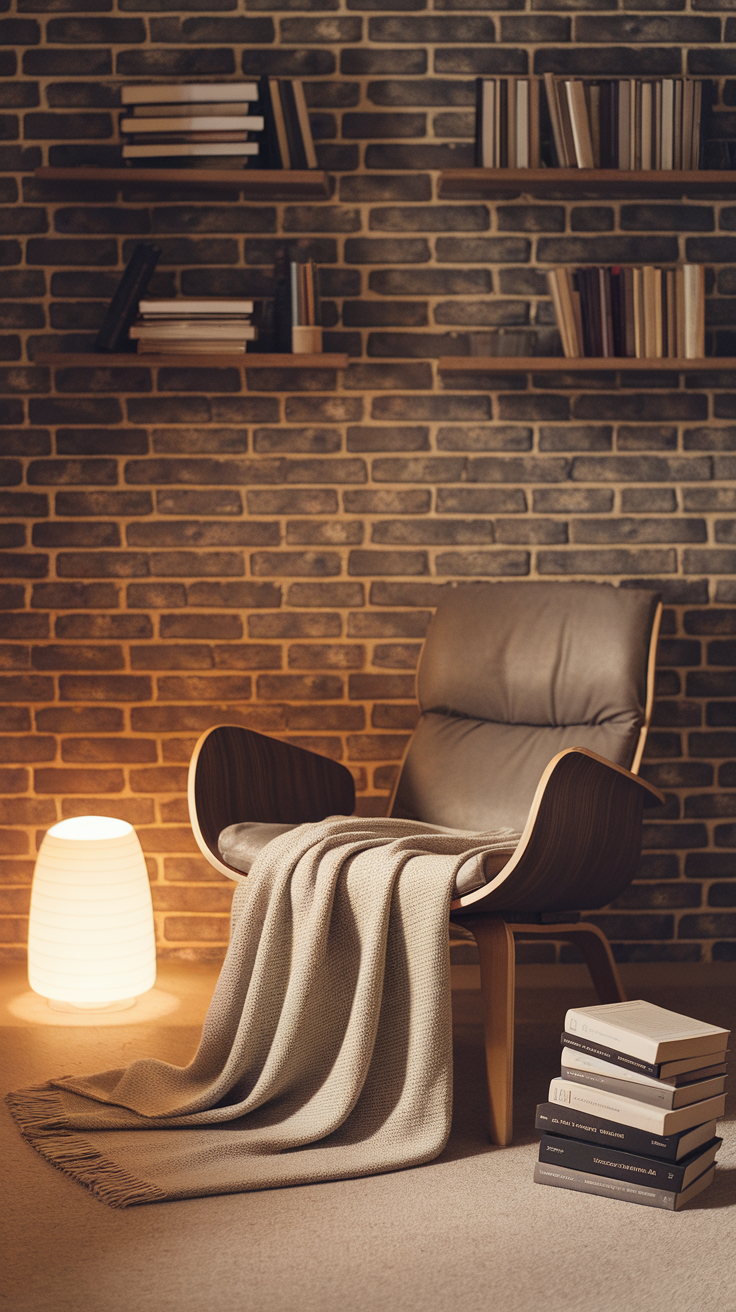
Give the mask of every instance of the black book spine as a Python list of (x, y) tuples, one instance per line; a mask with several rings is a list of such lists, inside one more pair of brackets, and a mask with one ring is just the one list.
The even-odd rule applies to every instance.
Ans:
[(95, 342), (95, 351), (111, 353), (125, 349), (128, 344), (128, 331), (136, 315), (139, 301), (145, 293), (161, 253), (160, 248), (145, 244), (139, 243), (134, 250), (111, 301)]
[(599, 1058), (655, 1078), (660, 1078), (661, 1064), (653, 1064), (606, 1047), (568, 1032), (563, 1032), (561, 1040), (562, 1045)]
[(666, 1162), (642, 1155), (598, 1146), (594, 1144), (553, 1134), (544, 1134), (540, 1144), (539, 1161), (554, 1162), (566, 1167), (616, 1179), (635, 1180), (650, 1187), (669, 1189), (678, 1193), (681, 1189), (686, 1167), (682, 1163)]
[(263, 74), (258, 80), (259, 94), (257, 109), (264, 119), (264, 128), (259, 141), (259, 148), (258, 167), (266, 169), (282, 169), (282, 164), (279, 147), (268, 76)]
[(625, 314), (623, 294), (623, 278), (619, 266), (613, 266), (610, 270), (610, 283), (613, 345), (613, 354), (617, 357), (625, 356)]
[(564, 1109), (556, 1104), (546, 1103), (537, 1107), (535, 1125), (538, 1130), (622, 1150), (674, 1162), (677, 1157), (677, 1149), (681, 1135), (655, 1136), (648, 1132), (571, 1109)]
[(482, 167), (483, 161), (483, 142), (482, 138), (483, 126), (483, 78), (478, 77), (475, 83), (475, 101), (476, 105), (474, 155), (474, 162), (476, 167)]

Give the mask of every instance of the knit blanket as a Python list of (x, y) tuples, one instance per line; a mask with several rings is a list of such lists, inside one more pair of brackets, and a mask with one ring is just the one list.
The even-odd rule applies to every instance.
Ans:
[(491, 834), (452, 834), (412, 821), (335, 817), (290, 831), (268, 845), (234, 895), (229, 946), (193, 1061), (184, 1068), (148, 1058), (91, 1076), (66, 1076), (8, 1096), (9, 1107), (27, 1141), (48, 1161), (115, 1207), (369, 1175), (419, 1165), (441, 1153), (450, 1130), (452, 1061), (448, 934), (448, 905), (459, 870), (482, 865), (488, 852), (512, 851), (520, 836), (507, 830)]

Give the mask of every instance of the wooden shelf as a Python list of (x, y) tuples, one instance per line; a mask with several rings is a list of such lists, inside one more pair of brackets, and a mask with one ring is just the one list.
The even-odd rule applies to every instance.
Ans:
[(86, 366), (99, 367), (173, 366), (226, 367), (238, 367), (246, 369), (302, 369), (307, 368), (342, 369), (348, 366), (348, 354), (322, 354), (212, 353), (182, 353), (149, 354), (119, 353), (40, 353), (34, 360), (35, 364), (62, 367)]
[(321, 170), (269, 170), (248, 168), (243, 170), (113, 167), (40, 167), (34, 171), (34, 177), (44, 180), (71, 181), (160, 186), (189, 186), (207, 188), (227, 186), (242, 191), (245, 197), (258, 200), (327, 199), (330, 193), (328, 174)]
[(453, 356), (440, 358), (438, 366), (441, 374), (462, 373), (477, 373), (542, 372), (557, 373), (566, 372), (623, 371), (629, 372), (728, 371), (736, 370), (736, 357), (713, 357), (697, 359), (676, 359), (668, 358), (642, 359), (623, 357), (593, 358), (537, 357), (477, 357)]
[(604, 169), (587, 170), (563, 168), (513, 169), (464, 168), (441, 171), (438, 194), (440, 199), (489, 199), (511, 193), (527, 193), (539, 196), (566, 193), (576, 195), (656, 198), (713, 193), (724, 199), (736, 196), (736, 171), (718, 170), (663, 171), (641, 170), (631, 171)]

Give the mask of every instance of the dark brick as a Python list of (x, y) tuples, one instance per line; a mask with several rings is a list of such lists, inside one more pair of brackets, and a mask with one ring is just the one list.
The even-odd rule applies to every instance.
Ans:
[(446, 295), (469, 295), (489, 293), (492, 289), (490, 272), (486, 269), (427, 269), (408, 269), (372, 270), (369, 275), (369, 286), (371, 290), (386, 296), (419, 295), (439, 296)]
[(427, 52), (421, 48), (411, 50), (398, 48), (374, 49), (362, 48), (342, 50), (340, 58), (340, 70), (342, 74), (405, 74), (410, 75), (425, 74), (427, 70)]
[(424, 514), (429, 511), (431, 504), (431, 493), (422, 489), (407, 491), (392, 491), (376, 490), (347, 491), (343, 493), (343, 502), (346, 513), (367, 514), (397, 513), (404, 514)]
[(282, 49), (275, 50), (254, 49), (242, 51), (242, 72), (247, 76), (257, 77), (263, 74), (278, 77), (295, 77), (299, 78), (334, 74), (336, 70), (336, 56), (332, 51), (309, 49)]
[(526, 74), (528, 70), (528, 57), (526, 51), (521, 49), (499, 48), (495, 49), (482, 46), (473, 48), (461, 47), (439, 48), (435, 50), (434, 65), (436, 73), (477, 74)]
[(289, 586), (287, 598), (289, 605), (316, 608), (333, 606), (337, 608), (360, 607), (364, 605), (364, 591), (362, 583), (293, 583)]
[(107, 425), (121, 422), (123, 417), (119, 399), (110, 397), (32, 397), (29, 402), (29, 416), (31, 423), (73, 425), (85, 423), (99, 425)]
[[(250, 638), (278, 638), (339, 637), (342, 633), (342, 623), (339, 615), (328, 612), (300, 614), (292, 613), (259, 615), (254, 613), (248, 616), (248, 633)], [(208, 623), (211, 616), (202, 616), (203, 623)]]
[(736, 609), (714, 609), (698, 611), (687, 611), (683, 616), (683, 625), (686, 633), (697, 634), (736, 634)]
[[(570, 226), (573, 232), (600, 232), (611, 231), (614, 227), (614, 211), (608, 207), (596, 206), (577, 206), (572, 209)], [(547, 227), (547, 231), (553, 230)]]
[(736, 427), (718, 428), (709, 426), (702, 428), (686, 430), (683, 435), (684, 450), (723, 451), (729, 451), (736, 450)]
[(736, 914), (701, 914), (699, 915), (686, 915), (681, 918), (678, 925), (678, 938), (715, 938), (719, 937), (732, 938), (736, 935)]
[(538, 552), (537, 569), (540, 574), (647, 574), (653, 571), (675, 572), (677, 567), (676, 552), (651, 550), (633, 551), (611, 549), (598, 551)]
[[(536, 52), (534, 58), (534, 72), (540, 74), (547, 72), (571, 75), (613, 77), (681, 75), (681, 54), (675, 47), (634, 49), (627, 45), (615, 46), (584, 47), (576, 41), (572, 47), (557, 49), (543, 49)], [(688, 71), (694, 73), (696, 69), (689, 67)], [(696, 53), (702, 58), (701, 52)]]
[(55, 637), (60, 638), (116, 639), (127, 638), (147, 639), (153, 637), (153, 626), (148, 616), (129, 614), (73, 614), (58, 616), (55, 626)]
[(36, 524), (33, 527), (32, 540), (34, 546), (45, 547), (72, 546), (97, 547), (114, 547), (120, 545), (120, 532), (117, 524), (100, 522), (91, 524), (84, 521), (80, 523), (62, 523), (56, 522)]
[(610, 426), (578, 425), (565, 425), (561, 427), (551, 426), (540, 427), (539, 444), (539, 451), (591, 451), (610, 450), (612, 446), (612, 430)]
[[(125, 50), (117, 54), (116, 71), (119, 76), (150, 77), (167, 77), (207, 75), (228, 75), (235, 72), (233, 51), (229, 49), (205, 50), (182, 49), (176, 50), (159, 49)], [(70, 68), (55, 71), (73, 73), (85, 70)], [(255, 51), (251, 53), (259, 59), (264, 58), (265, 52)]]
[(287, 545), (333, 545), (360, 544), (363, 539), (363, 525), (361, 521), (342, 522), (333, 520), (321, 521), (302, 520), (287, 522), (286, 539)]
[(670, 488), (654, 487), (652, 488), (623, 488), (621, 494), (621, 508), (623, 512), (653, 512), (668, 513), (677, 510), (677, 500), (675, 491)]
[(381, 145), (369, 144), (366, 149), (365, 158), (365, 167), (371, 169), (434, 169), (471, 167), (473, 160), (473, 148), (471, 143), (463, 144), (452, 142), (447, 144), (427, 145), (418, 143), (409, 145)]
[(575, 521), (572, 526), (572, 541), (577, 542), (656, 542), (671, 543), (705, 541), (707, 536), (704, 520), (674, 519), (617, 518), (610, 520), (592, 520)]

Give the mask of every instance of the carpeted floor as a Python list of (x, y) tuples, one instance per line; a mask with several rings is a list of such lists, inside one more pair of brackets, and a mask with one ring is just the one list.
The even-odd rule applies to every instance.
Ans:
[[(582, 988), (519, 989), (517, 1000), (516, 1139), (509, 1149), (494, 1149), (487, 1141), (482, 1047), (474, 994), (456, 994), (456, 1099), (451, 1140), (442, 1157), (422, 1168), (366, 1179), (112, 1211), (52, 1168), (22, 1142), (4, 1108), (0, 1114), (2, 1176), (0, 1305), (12, 1312), (454, 1312), (639, 1312), (736, 1312), (736, 1127), (727, 1119), (718, 1128), (724, 1139), (714, 1186), (679, 1215), (532, 1184), (537, 1138), (533, 1129), (534, 1108), (559, 1065), (559, 1034), (566, 1007), (596, 1000)], [(62, 1017), (28, 994), (23, 970), (9, 967), (0, 973), (3, 1093), (59, 1074), (97, 1070), (151, 1054), (183, 1065), (193, 1053), (216, 971), (200, 967), (162, 968), (156, 992), (105, 1026)], [(736, 1030), (735, 990), (692, 987), (640, 990), (650, 1000)]]

